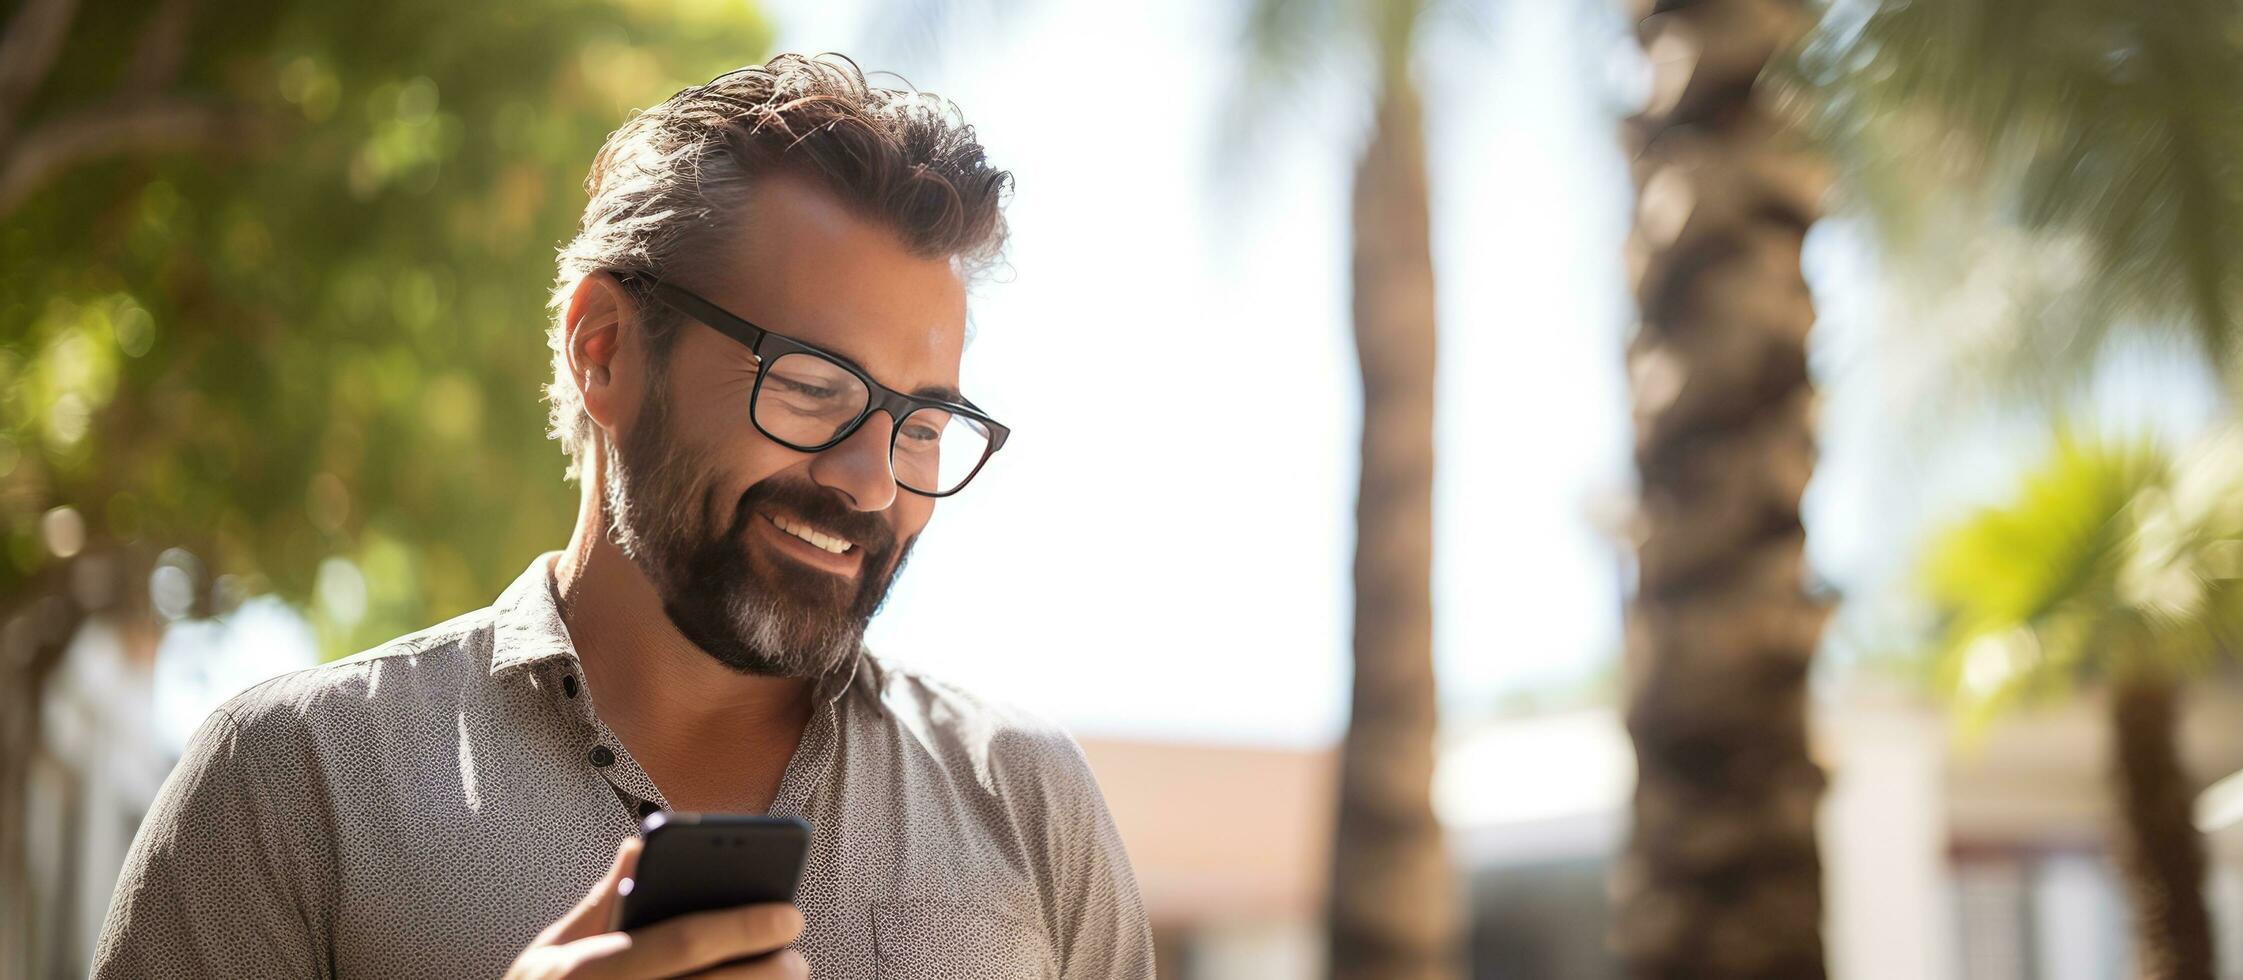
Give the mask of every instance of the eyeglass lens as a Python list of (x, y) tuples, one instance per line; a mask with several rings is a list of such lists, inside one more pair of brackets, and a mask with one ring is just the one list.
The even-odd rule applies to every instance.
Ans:
[[(791, 351), (770, 361), (765, 370), (753, 408), (755, 424), (778, 441), (805, 451), (831, 443), (863, 413), (870, 400), (870, 389), (854, 374), (824, 357)], [(979, 420), (931, 407), (922, 407), (896, 422), (890, 464), (899, 483), (916, 491), (939, 494), (954, 491), (969, 478), (986, 453), (991, 433)]]

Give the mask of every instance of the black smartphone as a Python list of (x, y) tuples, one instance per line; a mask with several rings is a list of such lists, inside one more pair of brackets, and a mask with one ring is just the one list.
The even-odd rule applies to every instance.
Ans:
[(738, 814), (665, 812), (648, 815), (641, 823), (643, 845), (633, 877), (621, 883), (613, 929), (633, 930), (680, 915), (747, 904), (791, 901), (805, 860), (811, 828), (799, 819)]

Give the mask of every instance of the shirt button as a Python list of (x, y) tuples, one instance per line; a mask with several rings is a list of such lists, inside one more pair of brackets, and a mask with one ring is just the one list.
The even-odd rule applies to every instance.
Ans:
[(615, 756), (609, 748), (603, 745), (596, 745), (589, 751), (589, 758), (592, 764), (598, 767), (606, 767), (613, 764), (615, 760)]
[(577, 695), (577, 682), (572, 674), (564, 674), (561, 679), (562, 686), (564, 693), (567, 698), (574, 699)]

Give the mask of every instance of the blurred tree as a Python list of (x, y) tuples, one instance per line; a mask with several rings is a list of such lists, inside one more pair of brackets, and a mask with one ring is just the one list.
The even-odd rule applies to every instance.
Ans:
[[(743, 0), (521, 0), (499, 5), (417, 0), (379, 3), (22, 0), (0, 34), (0, 691), (0, 902), (0, 949), (20, 950), (22, 767), (36, 734), (40, 681), (83, 616), (98, 612), (140, 620), (212, 613), (229, 596), (272, 591), (304, 605), (333, 656), (487, 602), (531, 556), (564, 540), (575, 502), (558, 448), (544, 440), (545, 310), (555, 249), (582, 211), (581, 179), (602, 139), (632, 108), (765, 54), (769, 29)], [(151, 571), (160, 564), (199, 576), (200, 585), (148, 600)]]
[(1431, 799), (1438, 717), (1432, 650), (1431, 578), (1436, 324), (1424, 118), (1416, 81), (1419, 30), (1429, 19), (1425, 0), (1255, 0), (1249, 11), (1250, 85), (1282, 84), (1311, 65), (1330, 63), (1335, 50), (1368, 56), (1371, 73), (1364, 81), (1372, 110), (1352, 192), (1352, 318), (1363, 396), (1353, 582), (1353, 679), (1350, 717), (1339, 750), (1338, 802), (1328, 914), (1328, 974), (1338, 978), (1433, 978), (1458, 976), (1462, 965), (1460, 888)]
[(2176, 742), (2179, 683), (2230, 653), (2243, 621), (2243, 441), (2230, 434), (2179, 460), (2149, 444), (2094, 444), (2061, 437), (2047, 462), (2025, 478), (2013, 500), (1967, 519), (1933, 537), (1923, 580), (1943, 624), (1932, 662), (1936, 687), (1951, 695), (1972, 727), (2015, 705), (2102, 687), (2112, 723), (2114, 793), (2119, 805), (2114, 844), (2135, 905), (2137, 975), (2158, 980), (2210, 980), (2213, 966), (2212, 936), (2202, 890), (2206, 859), (2191, 809), (2198, 788), (2183, 769)]
[(1759, 79), (1764, 67), (1808, 30), (1812, 11), (1798, 0), (1634, 0), (1638, 37), (1652, 66), (1649, 101), (1624, 127), (1640, 198), (1627, 256), (1642, 317), (1628, 353), (1636, 433), (1638, 583), (1628, 611), (1625, 710), (1639, 765), (1629, 845), (1614, 874), (1614, 944), (1635, 975), (1645, 977), (1803, 978), (1824, 976), (1816, 809), (1825, 778), (1808, 751), (1807, 678), (1826, 616), (1826, 604), (1806, 592), (1800, 499), (1815, 461), (1806, 339), (1815, 317), (1800, 263), (1803, 240), (1830, 180)]

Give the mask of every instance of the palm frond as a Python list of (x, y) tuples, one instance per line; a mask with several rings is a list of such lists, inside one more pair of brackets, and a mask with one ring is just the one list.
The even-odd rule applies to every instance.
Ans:
[[(2180, 330), (2201, 346), (2233, 384), (2243, 326), (2236, 321), (2243, 280), (2243, 173), (2232, 162), (2243, 157), (2243, 16), (2232, 2), (2185, 0), (2145, 4), (2114, 0), (1856, 0), (1834, 4), (1795, 75), (1819, 97), (1819, 131), (1850, 177), (1854, 204), (1872, 217), (1890, 254), (1906, 257), (1938, 234), (1970, 238), (2005, 225), (2044, 240), (2077, 243), (2085, 261), (2078, 274), (2019, 294), (2011, 315), (2032, 331), (2050, 321), (2058, 351), (2093, 352), (2112, 328)], [(2088, 357), (2052, 359), (2045, 367), (2082, 366)], [(1950, 276), (1972, 271), (1949, 263)], [(1939, 266), (1917, 269), (1938, 278)]]
[(1981, 512), (1938, 537), (1924, 574), (1930, 598), (1950, 613), (1955, 627), (1970, 632), (2037, 621), (2062, 602), (2094, 587), (2097, 575), (2106, 574), (2123, 542), (2120, 518), (2127, 506), (2155, 479), (2159, 466), (2146, 446), (2107, 450), (2061, 434), (2048, 462), (2026, 477), (2015, 500)]
[(1922, 576), (1924, 589), (1942, 624), (1933, 665), (1934, 685), (1970, 708), (1991, 708), (2081, 674), (2079, 665), (2109, 640), (2115, 617), (2103, 614), (2118, 609), (2118, 579), (2132, 535), (2125, 516), (2136, 499), (2161, 478), (2160, 461), (2148, 446), (2102, 447), (2060, 435), (2048, 462), (2025, 478), (2015, 499), (1980, 512), (1935, 537)]
[(2099, 441), (2059, 434), (2048, 460), (2024, 478), (2014, 499), (1983, 510), (1933, 537), (1919, 580), (1940, 624), (1930, 660), (1931, 683), (1959, 703), (1965, 723), (1975, 725), (2013, 704), (2067, 691), (2081, 684), (2138, 671), (2178, 677), (2202, 669), (2243, 638), (2243, 436), (2229, 431), (2178, 457), (2149, 440)]

